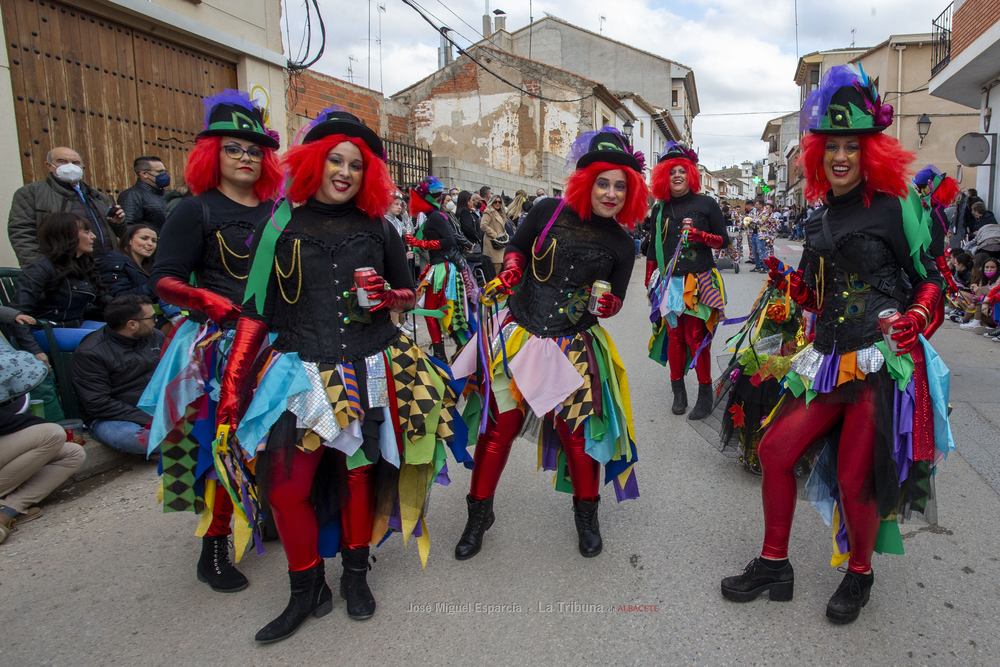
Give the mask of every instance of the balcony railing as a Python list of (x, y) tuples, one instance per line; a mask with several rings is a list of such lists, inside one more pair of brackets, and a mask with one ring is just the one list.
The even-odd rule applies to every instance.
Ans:
[(932, 64), (931, 73), (932, 77), (949, 64), (951, 56), (953, 2), (932, 22)]

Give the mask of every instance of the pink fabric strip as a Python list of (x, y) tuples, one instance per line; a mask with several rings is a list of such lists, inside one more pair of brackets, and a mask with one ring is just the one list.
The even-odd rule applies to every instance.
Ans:
[(543, 229), (535, 244), (534, 250), (535, 254), (541, 252), (544, 240), (548, 232), (558, 217), (566, 202), (565, 199), (560, 198), (560, 202), (552, 217)]

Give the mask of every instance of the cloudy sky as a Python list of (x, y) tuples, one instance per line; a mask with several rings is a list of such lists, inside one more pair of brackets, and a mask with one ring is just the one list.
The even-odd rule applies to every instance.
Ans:
[[(597, 33), (604, 14), (603, 34), (694, 68), (702, 114), (694, 120), (694, 142), (709, 169), (765, 156), (765, 146), (759, 139), (767, 119), (798, 108), (798, 92), (793, 80), (798, 55), (818, 50), (851, 46), (852, 38), (857, 46), (874, 46), (893, 34), (930, 33), (932, 20), (949, 4), (946, 0), (840, 0), (833, 2), (798, 0), (798, 51), (796, 47), (795, 3), (789, 0), (490, 0), (490, 8), (507, 12), (507, 28), (511, 32), (529, 23), (529, 9), (536, 20), (549, 13)], [(365, 0), (318, 0), (327, 28), (326, 52), (314, 69), (346, 80), (350, 64), (354, 83), (392, 94), (436, 70), (438, 34), (401, 0), (370, 0), (371, 43), (369, 39), (369, 2)], [(417, 4), (453, 30), (455, 41), (464, 46), (480, 39), (484, 0), (414, 0)], [(305, 0), (284, 0), (291, 22), (289, 34), (293, 57), (301, 44)], [(377, 40), (381, 17), (381, 63)]]

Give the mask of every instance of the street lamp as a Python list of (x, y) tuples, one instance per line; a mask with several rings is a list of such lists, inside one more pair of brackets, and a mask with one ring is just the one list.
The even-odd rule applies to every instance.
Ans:
[(918, 148), (922, 147), (922, 142), (929, 132), (932, 123), (929, 117), (925, 113), (917, 120), (919, 139)]
[(628, 141), (631, 146), (632, 142), (633, 130), (634, 125), (630, 120), (626, 120), (623, 126), (624, 135)]

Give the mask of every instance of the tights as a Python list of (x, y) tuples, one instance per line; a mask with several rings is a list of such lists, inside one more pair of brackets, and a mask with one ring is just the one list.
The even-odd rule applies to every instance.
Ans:
[[(683, 314), (678, 317), (677, 327), (668, 329), (668, 358), (671, 380), (679, 380), (683, 378), (687, 361), (688, 349), (693, 357), (704, 339), (708, 332), (704, 320), (691, 315)], [(695, 367), (699, 384), (712, 384), (710, 344), (702, 352), (698, 358)]]
[(225, 487), (220, 483), (216, 483), (215, 499), (212, 511), (212, 521), (206, 533), (206, 537), (213, 537), (231, 534), (231, 525), (234, 509), (232, 501)]
[[(284, 547), (290, 571), (301, 571), (318, 566), (321, 560), (318, 550), (319, 527), (310, 496), (314, 476), (324, 452), (323, 448), (307, 453), (294, 446), (276, 453), (271, 463), (272, 479), (269, 501), (276, 525)], [(351, 549), (369, 547), (374, 511), (374, 465), (366, 465), (346, 472), (346, 456), (338, 450), (335, 454), (346, 476), (350, 498), (341, 511), (341, 547)], [(287, 474), (283, 458), (293, 456), (290, 470)]]
[(865, 488), (867, 476), (873, 464), (875, 409), (870, 389), (862, 393), (857, 403), (821, 403), (814, 400), (807, 409), (804, 398), (792, 399), (781, 416), (766, 432), (760, 443), (759, 456), (763, 471), (762, 490), (765, 531), (762, 557), (778, 560), (786, 559), (789, 538), (798, 489), (792, 467), (806, 450), (834, 427), (838, 421), (843, 420), (842, 433), (838, 453), (837, 472), (840, 500), (851, 548), (849, 570), (865, 574), (869, 569), (880, 522), (874, 499), (861, 503), (862, 498), (870, 497)]
[[(497, 414), (496, 401), (490, 395), (490, 418), (485, 432), (479, 436), (474, 455), (475, 462), (469, 494), (472, 499), (478, 501), (493, 496), (510, 453), (512, 444), (524, 421), (524, 415), (518, 408)], [(585, 452), (585, 442), (582, 425), (574, 432), (570, 432), (568, 424), (560, 417), (555, 417), (555, 425), (566, 455), (575, 500), (594, 501), (599, 497), (600, 464)]]
[(424, 317), (430, 338), (432, 343), (441, 343), (442, 339), (440, 325), (437, 319), (432, 317)]

